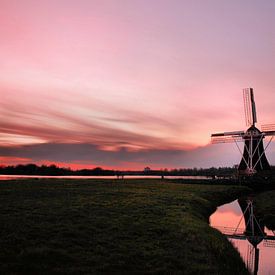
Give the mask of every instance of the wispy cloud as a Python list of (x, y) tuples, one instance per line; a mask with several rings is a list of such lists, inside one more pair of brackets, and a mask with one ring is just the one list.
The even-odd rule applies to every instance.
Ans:
[[(155, 149), (139, 150), (129, 150), (125, 147), (122, 147), (118, 150), (113, 151), (101, 149), (98, 145), (90, 144), (80, 144), (49, 143), (45, 144), (27, 145), (17, 147), (0, 147), (0, 155), (5, 156), (9, 156), (10, 160), (14, 159), (25, 159), (37, 163), (67, 163), (76, 164), (80, 167), (85, 167), (98, 166), (121, 169), (126, 168), (141, 169), (145, 166), (149, 166), (153, 168), (173, 168), (196, 167), (227, 166), (226, 165), (232, 166), (230, 163), (238, 163), (239, 156), (237, 151), (232, 150), (232, 146), (208, 146), (190, 150), (165, 149), (159, 150)], [(223, 154), (227, 154), (227, 160), (222, 163)]]

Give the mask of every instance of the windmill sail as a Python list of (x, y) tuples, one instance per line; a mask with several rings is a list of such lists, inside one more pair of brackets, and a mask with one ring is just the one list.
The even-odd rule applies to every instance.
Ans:
[(256, 105), (255, 105), (253, 89), (251, 88), (247, 88), (243, 90), (244, 105), (245, 115), (246, 126), (248, 126), (248, 127), (253, 125), (257, 122), (256, 111)]
[(242, 136), (244, 135), (244, 131), (232, 131), (234, 132), (230, 132), (216, 133), (211, 135), (211, 141), (213, 144), (216, 143), (223, 143), (238, 142), (242, 141)]
[(256, 111), (256, 107), (254, 99), (254, 95), (253, 90), (254, 89), (250, 88), (250, 96), (251, 100), (252, 112), (253, 124), (254, 126), (257, 121)]

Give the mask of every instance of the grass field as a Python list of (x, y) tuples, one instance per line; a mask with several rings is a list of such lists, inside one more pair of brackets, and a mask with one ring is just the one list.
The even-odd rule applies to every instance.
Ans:
[(217, 205), (230, 200), (248, 191), (245, 187), (178, 184), (163, 180), (44, 180), (31, 180), (0, 182), (0, 248), (0, 274), (104, 274), (108, 273), (131, 274), (135, 273), (208, 274), (247, 274), (245, 267), (237, 253), (223, 235), (208, 226), (208, 217)]

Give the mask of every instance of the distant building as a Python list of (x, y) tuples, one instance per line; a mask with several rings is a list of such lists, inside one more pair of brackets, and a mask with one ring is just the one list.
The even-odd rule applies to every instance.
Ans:
[(151, 171), (150, 167), (145, 167), (144, 170), (144, 172), (150, 172)]

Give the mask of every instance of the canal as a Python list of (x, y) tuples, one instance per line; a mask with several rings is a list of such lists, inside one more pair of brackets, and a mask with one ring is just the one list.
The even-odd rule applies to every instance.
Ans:
[[(246, 198), (237, 200), (219, 207), (217, 209), (210, 217), (210, 225), (222, 232), (239, 252), (249, 271), (253, 274), (263, 275), (270, 274), (275, 274), (275, 231), (269, 230), (262, 222), (262, 218), (254, 214), (254, 208), (253, 201)], [(252, 238), (252, 230), (254, 233), (255, 238)]]

